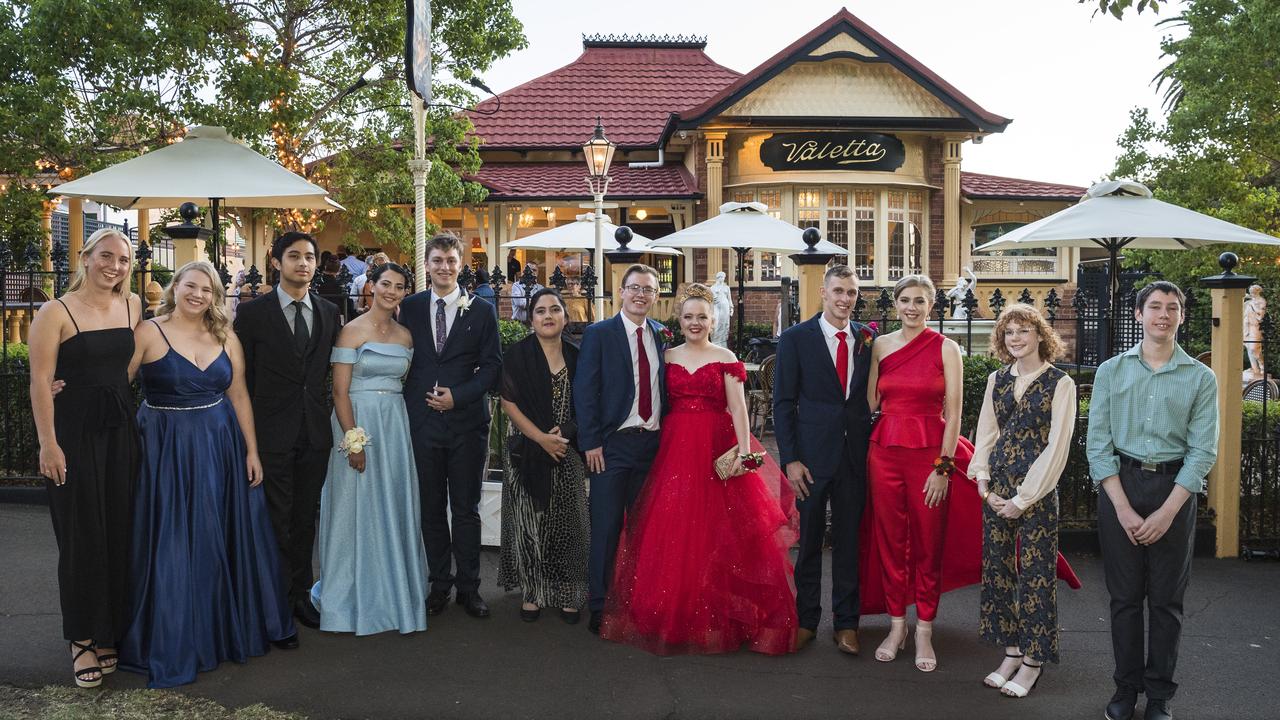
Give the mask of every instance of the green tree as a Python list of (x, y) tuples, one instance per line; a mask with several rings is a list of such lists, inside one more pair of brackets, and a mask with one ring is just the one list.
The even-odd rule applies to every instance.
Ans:
[[(1170, 61), (1156, 81), (1177, 90), (1166, 96), (1165, 117), (1157, 120), (1141, 108), (1132, 111), (1130, 125), (1120, 139), (1122, 153), (1111, 176), (1135, 178), (1147, 184), (1159, 198), (1273, 235), (1280, 235), (1280, 124), (1277, 120), (1280, 96), (1275, 70), (1280, 63), (1280, 16), (1273, 0), (1191, 0), (1177, 17), (1165, 21), (1186, 27), (1185, 38), (1165, 38), (1161, 47)], [(1212, 246), (1191, 251), (1126, 253), (1130, 265), (1146, 264), (1172, 281), (1191, 287), (1199, 278), (1219, 272), (1216, 257), (1227, 249), (1241, 256), (1239, 272), (1257, 275), (1268, 289), (1280, 288), (1280, 252), (1266, 246)]]
[(1128, 10), (1133, 9), (1139, 14), (1149, 9), (1154, 13), (1158, 13), (1161, 5), (1164, 0), (1130, 0), (1076, 0), (1080, 4), (1096, 4), (1098, 8), (1097, 12), (1103, 14), (1109, 14), (1120, 20)]
[(44, 198), (44, 187), (11, 180), (0, 193), (0, 270), (16, 268), (25, 269), (43, 258), (42, 242), (44, 233), (40, 220)]

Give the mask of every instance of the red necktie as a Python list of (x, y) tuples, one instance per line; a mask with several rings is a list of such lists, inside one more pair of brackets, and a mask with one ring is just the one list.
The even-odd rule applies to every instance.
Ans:
[(835, 335), (838, 340), (838, 346), (836, 352), (836, 370), (840, 384), (842, 394), (847, 394), (849, 369), (848, 347), (846, 342), (847, 334), (845, 331), (838, 331)]
[(643, 421), (648, 421), (652, 414), (652, 406), (650, 370), (649, 358), (645, 349), (643, 339), (644, 327), (636, 329), (636, 337), (638, 353), (638, 395), (639, 399), (638, 406), (639, 414)]

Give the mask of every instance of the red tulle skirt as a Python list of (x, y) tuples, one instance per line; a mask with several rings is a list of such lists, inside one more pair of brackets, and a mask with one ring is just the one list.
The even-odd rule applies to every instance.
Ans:
[[(732, 652), (744, 647), (769, 655), (792, 652), (797, 621), (793, 570), (788, 553), (798, 534), (794, 497), (778, 465), (769, 457), (761, 469), (722, 482), (714, 471), (714, 459), (736, 443), (730, 417), (726, 412), (674, 412), (664, 417), (660, 447), (647, 480), (623, 531), (600, 636), (635, 645), (655, 654)], [(753, 451), (763, 451), (753, 437)]]

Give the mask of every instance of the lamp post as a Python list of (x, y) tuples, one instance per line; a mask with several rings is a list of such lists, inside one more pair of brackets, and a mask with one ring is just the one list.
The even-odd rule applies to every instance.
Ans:
[[(603, 224), (604, 199), (610, 180), (608, 172), (616, 146), (605, 137), (603, 126), (598, 115), (593, 137), (583, 144), (582, 148), (588, 168), (587, 184), (593, 196), (594, 204), (594, 250), (592, 264), (598, 283), (603, 279)], [(603, 319), (604, 310), (603, 295), (603, 284), (599, 294), (595, 294), (593, 309), (596, 322)]]

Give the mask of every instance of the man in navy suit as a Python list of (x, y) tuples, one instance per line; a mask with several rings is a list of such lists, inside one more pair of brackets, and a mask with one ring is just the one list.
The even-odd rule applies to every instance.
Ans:
[(783, 332), (779, 339), (773, 400), (776, 438), (782, 465), (796, 494), (801, 526), (795, 574), (799, 628), (797, 635), (798, 648), (814, 638), (821, 616), (822, 547), (826, 526), (826, 507), (830, 502), (832, 534), (832, 603), (834, 639), (842, 653), (859, 654), (858, 532), (866, 496), (866, 460), (870, 431), (870, 414), (866, 395), (872, 330), (849, 319), (858, 298), (858, 281), (849, 266), (835, 265), (826, 272), (822, 292), (822, 313)]
[[(403, 388), (419, 481), (423, 536), (431, 587), (427, 600), (427, 614), (438, 615), (448, 604), (451, 589), (457, 588), (456, 600), (472, 617), (489, 617), (489, 609), (478, 592), (481, 527), (479, 507), (488, 442), (490, 415), (487, 394), (497, 383), (502, 361), (495, 311), (485, 300), (465, 293), (456, 283), (462, 260), (462, 246), (458, 237), (445, 233), (433, 237), (426, 246), (426, 267), (431, 286), (403, 300), (399, 321), (410, 330), (414, 345), (413, 359)], [(446, 515), (446, 507), (452, 516), (452, 528)]]
[(629, 267), (621, 279), (621, 312), (614, 317), (587, 327), (583, 336), (573, 391), (580, 445), (584, 449), (590, 478), (591, 545), (588, 564), (590, 632), (598, 633), (624, 515), (638, 495), (658, 447), (662, 403), (663, 353), (663, 326), (647, 317), (659, 293), (659, 276), (655, 269), (638, 263)]

